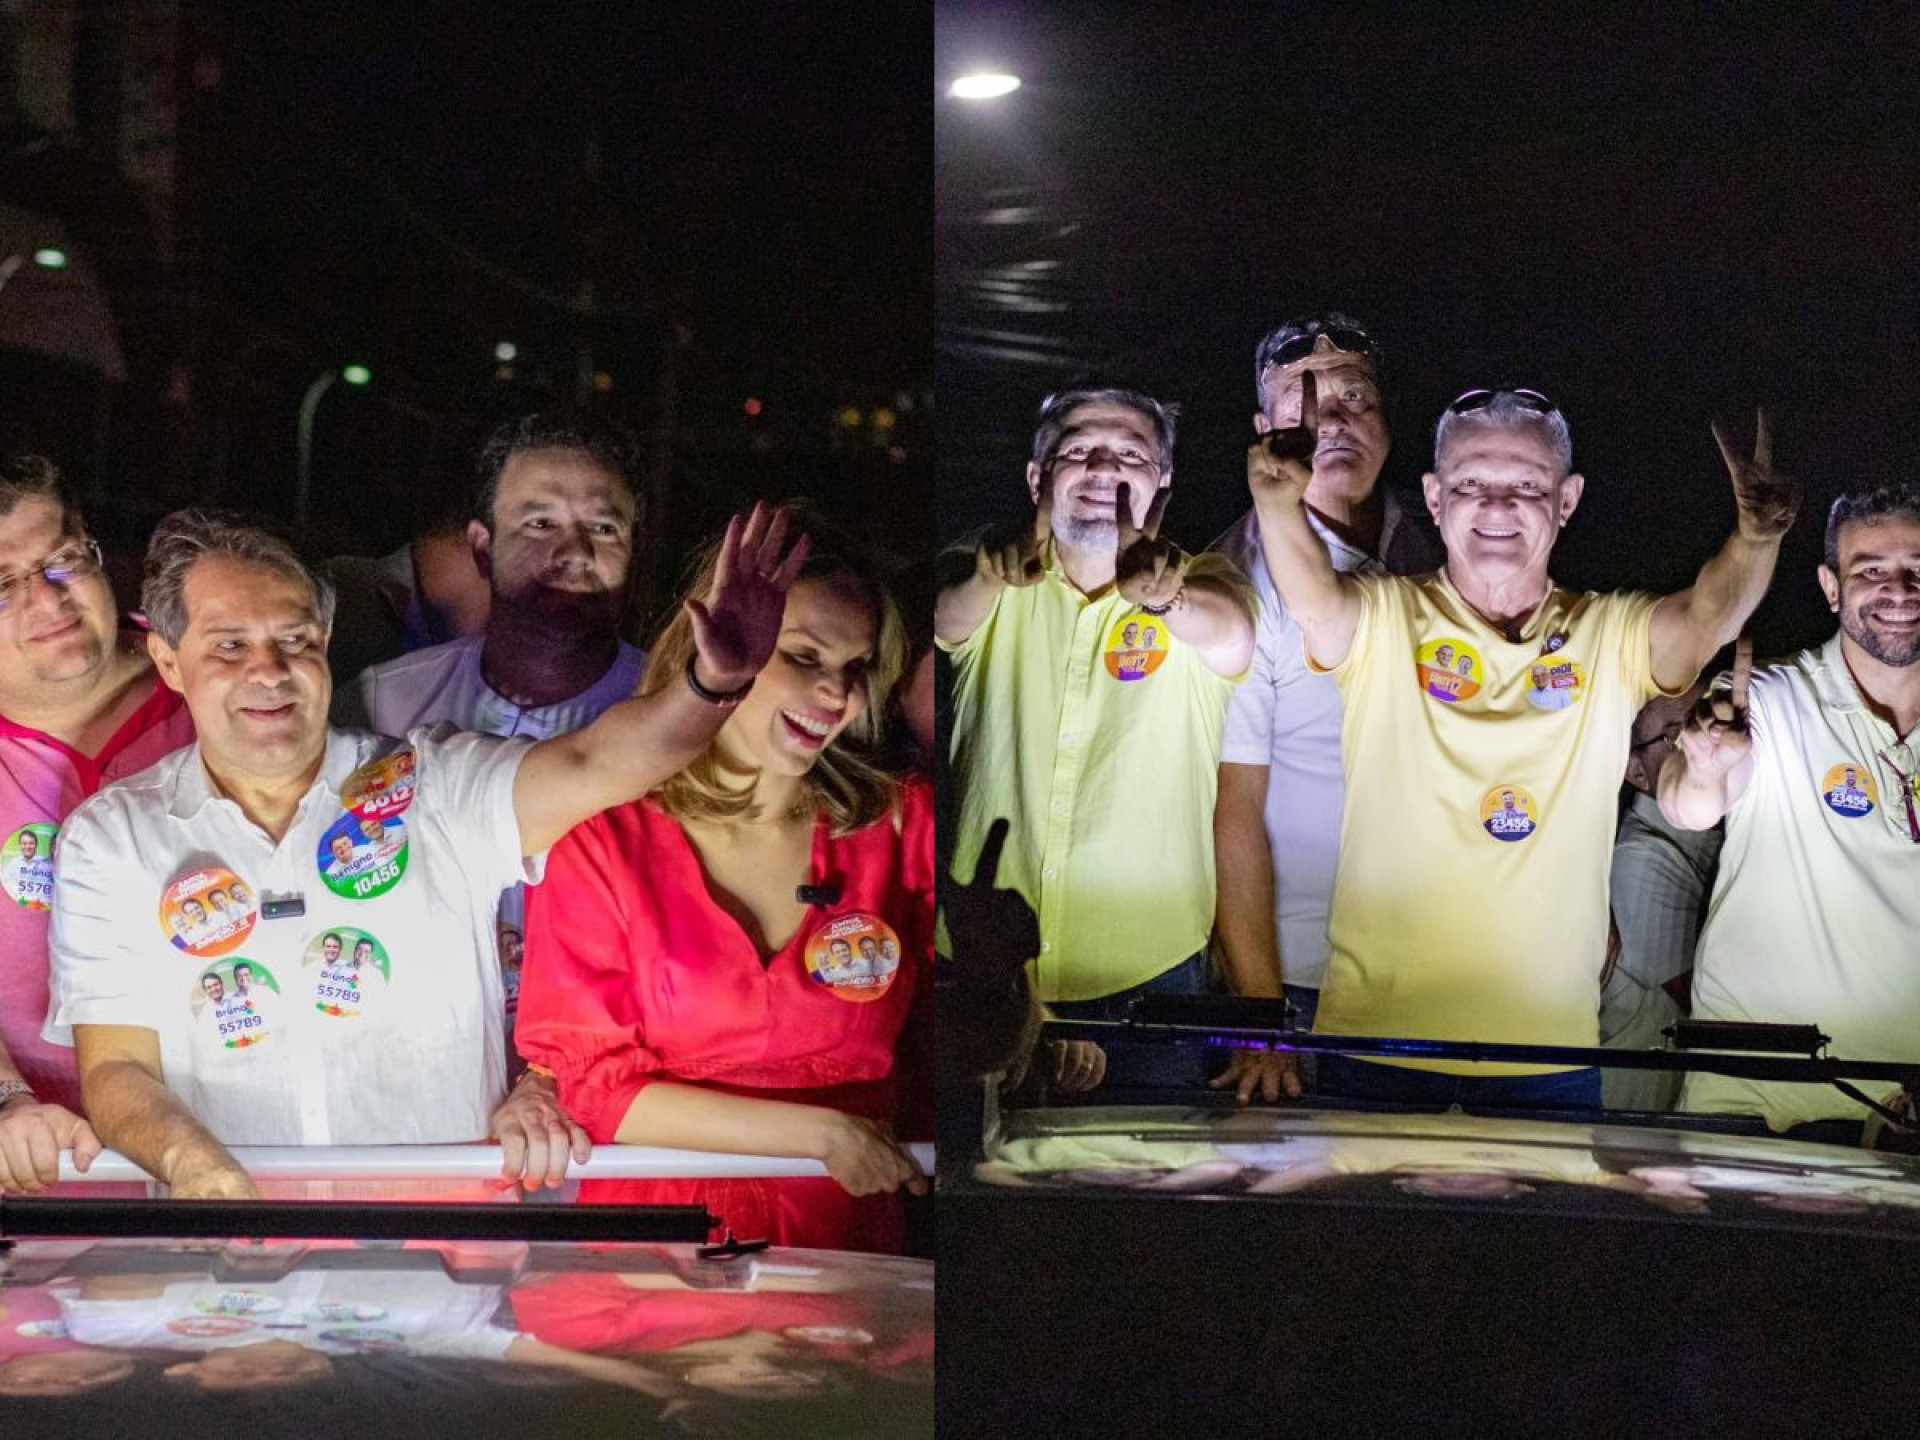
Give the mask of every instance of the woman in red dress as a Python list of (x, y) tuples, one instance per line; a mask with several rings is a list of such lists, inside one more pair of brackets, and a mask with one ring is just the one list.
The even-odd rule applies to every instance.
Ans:
[[(932, 797), (924, 780), (900, 781), (877, 764), (888, 693), (904, 665), (902, 628), (885, 590), (853, 549), (810, 516), (793, 516), (814, 547), (787, 599), (777, 652), (743, 697), (714, 697), (689, 669), (694, 649), (684, 606), (653, 648), (642, 692), (685, 683), (734, 709), (707, 753), (647, 797), (584, 822), (550, 851), (544, 882), (530, 890), (516, 1043), (525, 1059), (555, 1075), (562, 1104), (594, 1140), (821, 1160), (831, 1179), (585, 1182), (581, 1200), (702, 1204), (735, 1234), (791, 1245), (886, 1251), (901, 1248), (900, 1187), (923, 1192), (926, 1181), (892, 1132), (901, 1108), (895, 1058), (916, 1003), (929, 1001), (933, 919)], [(688, 598), (707, 594), (717, 559), (709, 553)]]

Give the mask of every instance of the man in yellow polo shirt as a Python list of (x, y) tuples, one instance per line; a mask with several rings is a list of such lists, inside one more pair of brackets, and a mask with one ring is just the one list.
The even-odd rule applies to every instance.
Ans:
[[(1563, 591), (1548, 578), (1552, 548), (1582, 495), (1565, 416), (1533, 390), (1468, 391), (1440, 417), (1425, 495), (1448, 554), (1442, 570), (1419, 577), (1337, 575), (1301, 509), (1317, 427), (1312, 388), (1305, 388), (1296, 425), (1274, 432), (1250, 449), (1248, 470), (1268, 565), (1314, 665), (1337, 676), (1345, 702), (1342, 737), (1347, 799), (1329, 929), (1332, 953), (1315, 1029), (1334, 1034), (1594, 1046), (1607, 932), (1608, 867), (1618, 792), (1635, 715), (1652, 695), (1683, 691), (1717, 650), (1733, 639), (1764, 594), (1799, 499), (1796, 488), (1775, 474), (1763, 415), (1752, 459), (1742, 459), (1716, 427), (1739, 507), (1737, 528), (1688, 589), (1670, 596)], [(1599, 1104), (1598, 1071), (1431, 1062), (1377, 1062), (1326, 1056), (1320, 1072), (1323, 1090), (1407, 1103)]]
[[(1254, 636), (1250, 590), (1230, 563), (1213, 556), (1190, 557), (1158, 534), (1171, 483), (1174, 411), (1149, 397), (1124, 389), (1080, 389), (1050, 396), (1041, 409), (1026, 477), (1033, 508), (955, 553), (936, 607), (936, 638), (955, 663), (951, 756), (959, 805), (952, 873), (969, 876), (989, 828), (997, 818), (1011, 822), (997, 883), (1022, 895), (1039, 916), (1040, 952), (1033, 967), (1038, 996), (1063, 1018), (1115, 1018), (1143, 990), (1198, 992), (1215, 899), (1211, 825), (1221, 733), (1229, 690), (1249, 665)], [(1110, 1078), (1142, 1084), (1199, 1079), (1199, 1057), (1168, 1050), (1115, 1058)], [(1104, 1060), (1092, 1046), (1073, 1046), (1064, 1052), (1059, 1078), (1068, 1089), (1097, 1084)]]

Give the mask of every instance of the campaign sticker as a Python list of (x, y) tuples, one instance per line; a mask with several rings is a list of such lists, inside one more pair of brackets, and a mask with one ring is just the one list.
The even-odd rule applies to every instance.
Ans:
[(395, 1351), (405, 1350), (405, 1336), (397, 1330), (367, 1328), (357, 1326), (318, 1332), (318, 1339), (322, 1342), (353, 1347), (360, 1350)]
[(1416, 652), (1416, 667), (1420, 685), (1427, 695), (1448, 704), (1471, 698), (1478, 693), (1485, 681), (1486, 673), (1479, 654), (1462, 640), (1443, 638), (1420, 645)]
[(337, 927), (316, 934), (307, 943), (302, 964), (310, 980), (315, 1009), (332, 1017), (352, 1017), (381, 1002), (391, 977), (390, 956), (372, 934), (352, 927)]
[(1545, 711), (1559, 711), (1572, 707), (1584, 696), (1585, 668), (1581, 663), (1556, 654), (1544, 654), (1531, 663), (1526, 701), (1534, 708)]
[(193, 1308), (202, 1315), (247, 1316), (276, 1312), (283, 1307), (283, 1300), (271, 1295), (242, 1290), (222, 1293), (216, 1297), (195, 1300)]
[(401, 814), (412, 804), (416, 784), (414, 751), (409, 748), (367, 762), (352, 773), (341, 788), (340, 797), (345, 810), (364, 818), (383, 819)]
[(829, 919), (812, 933), (805, 948), (805, 964), (812, 979), (830, 988), (837, 998), (864, 1003), (880, 998), (894, 982), (901, 961), (898, 934), (883, 920), (871, 914), (855, 913)]
[(39, 822), (20, 827), (0, 845), (0, 886), (13, 901), (22, 908), (42, 911), (50, 909), (53, 883), (52, 849), (58, 826), (51, 823)]
[(191, 871), (175, 879), (163, 892), (159, 911), (162, 927), (174, 946), (198, 958), (222, 956), (238, 948), (247, 939), (257, 919), (257, 903), (250, 886), (226, 868), (215, 866)]
[(177, 1334), (199, 1338), (214, 1338), (232, 1336), (259, 1328), (258, 1322), (240, 1317), (220, 1315), (179, 1317), (167, 1323), (167, 1330)]
[(340, 1325), (355, 1325), (378, 1321), (387, 1318), (389, 1311), (379, 1306), (336, 1303), (324, 1303), (312, 1307), (307, 1313), (307, 1318), (317, 1323)]
[(385, 893), (398, 883), (406, 869), (408, 848), (406, 821), (398, 814), (379, 819), (349, 811), (338, 818), (321, 837), (316, 856), (320, 878), (333, 893), (351, 900), (372, 899)]
[(1481, 822), (1490, 835), (1503, 842), (1520, 842), (1535, 832), (1539, 817), (1537, 804), (1529, 792), (1517, 786), (1504, 785), (1493, 787), (1483, 799), (1480, 809)]
[(1859, 818), (1870, 814), (1875, 807), (1878, 797), (1870, 770), (1851, 763), (1844, 763), (1828, 769), (1822, 781), (1822, 799), (1829, 809), (1846, 818)]
[(68, 1338), (68, 1331), (63, 1321), (55, 1319), (25, 1321), (16, 1327), (15, 1333), (24, 1338), (33, 1339), (61, 1339)]
[(248, 1049), (268, 1040), (276, 1024), (279, 989), (274, 975), (258, 962), (242, 957), (235, 957), (204, 969), (198, 976), (191, 1006), (197, 1022), (209, 1026), (224, 1049)]
[(781, 1333), (787, 1338), (812, 1344), (862, 1346), (874, 1344), (874, 1337), (871, 1332), (857, 1327), (821, 1325), (817, 1326), (786, 1326)]
[(1104, 648), (1104, 662), (1109, 674), (1120, 682), (1135, 682), (1153, 674), (1166, 659), (1170, 642), (1164, 621), (1157, 617), (1135, 614), (1116, 622), (1109, 631)]

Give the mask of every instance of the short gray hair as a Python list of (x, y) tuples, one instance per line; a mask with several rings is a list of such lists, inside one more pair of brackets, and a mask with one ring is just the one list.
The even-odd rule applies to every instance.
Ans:
[(1153, 429), (1158, 451), (1159, 468), (1163, 474), (1171, 470), (1176, 426), (1179, 410), (1178, 405), (1161, 402), (1139, 391), (1128, 388), (1108, 386), (1067, 389), (1048, 395), (1041, 404), (1030, 458), (1044, 469), (1048, 466), (1065, 430), (1067, 417), (1076, 409), (1089, 405), (1111, 405), (1132, 410), (1147, 420)]
[(1541, 432), (1547, 441), (1563, 477), (1572, 470), (1572, 445), (1569, 425), (1563, 412), (1556, 406), (1546, 412), (1522, 402), (1509, 390), (1498, 390), (1487, 404), (1473, 410), (1457, 413), (1450, 407), (1441, 414), (1435, 426), (1434, 447), (1434, 468), (1437, 473), (1447, 440), (1456, 427), (1477, 425), (1489, 428), (1514, 429), (1529, 425)]
[(1839, 570), (1839, 541), (1844, 525), (1855, 522), (1871, 523), (1890, 516), (1920, 523), (1920, 486), (1902, 484), (1843, 494), (1836, 498), (1830, 509), (1825, 533), (1824, 560), (1827, 567), (1835, 572)]
[(150, 627), (171, 647), (178, 648), (188, 624), (185, 597), (186, 580), (193, 566), (206, 557), (223, 557), (263, 567), (306, 584), (312, 592), (321, 628), (330, 632), (335, 610), (336, 592), (331, 580), (306, 563), (291, 543), (236, 512), (185, 508), (161, 519), (150, 540), (143, 568), (142, 605)]

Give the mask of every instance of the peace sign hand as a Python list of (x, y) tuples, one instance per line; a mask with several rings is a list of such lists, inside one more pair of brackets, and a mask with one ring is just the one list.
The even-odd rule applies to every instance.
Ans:
[(1750, 753), (1752, 742), (1748, 727), (1748, 691), (1752, 667), (1752, 641), (1745, 635), (1737, 640), (1730, 690), (1711, 690), (1703, 695), (1682, 730), (1678, 742), (1686, 760), (1689, 774), (1709, 779), (1729, 773)]
[(1043, 476), (1034, 514), (1030, 520), (1023, 517), (994, 527), (983, 536), (975, 551), (976, 574), (997, 583), (1015, 587), (1025, 587), (1037, 583), (1045, 574), (1044, 551), (1050, 540), (1052, 495), (1051, 476)]
[(1118, 485), (1115, 501), (1117, 540), (1115, 586), (1121, 597), (1130, 603), (1159, 610), (1173, 604), (1185, 586), (1185, 576), (1191, 558), (1174, 543), (1158, 535), (1171, 490), (1163, 488), (1156, 493), (1141, 528), (1136, 529), (1132, 521), (1130, 484), (1123, 481)]
[(1303, 499), (1312, 479), (1312, 461), (1318, 445), (1316, 383), (1314, 374), (1310, 370), (1302, 374), (1302, 407), (1299, 425), (1271, 430), (1255, 439), (1247, 453), (1248, 485), (1256, 506), (1271, 502), (1296, 503)]
[(1738, 531), (1745, 540), (1772, 541), (1784, 535), (1796, 518), (1802, 498), (1798, 481), (1775, 472), (1772, 462), (1772, 435), (1763, 409), (1758, 409), (1752, 458), (1742, 458), (1718, 421), (1711, 428), (1732, 480), (1738, 509)]

